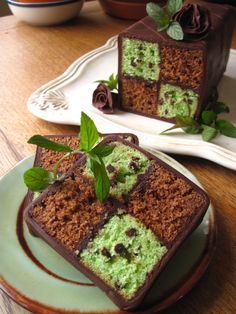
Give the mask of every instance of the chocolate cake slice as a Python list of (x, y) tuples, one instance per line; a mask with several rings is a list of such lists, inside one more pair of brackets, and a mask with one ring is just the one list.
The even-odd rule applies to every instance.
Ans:
[[(200, 2), (199, 7), (189, 8), (190, 13), (197, 8), (197, 16), (187, 17), (186, 8), (183, 17), (183, 24), (192, 18), (195, 24), (204, 23), (209, 22), (209, 32), (199, 39), (184, 38), (183, 42), (171, 38), (163, 31), (158, 33), (156, 24), (151, 17), (146, 17), (131, 26), (120, 34), (118, 40), (119, 64), (119, 85), (120, 105), (121, 109), (146, 116), (173, 122), (176, 115), (189, 116), (197, 119), (205, 107), (215, 90), (226, 68), (236, 15), (234, 7)], [(190, 29), (194, 37), (194, 31)]]
[(86, 275), (98, 286), (121, 308), (125, 310), (133, 309), (139, 305), (149, 288), (182, 243), (198, 225), (202, 219), (209, 205), (209, 199), (205, 192), (184, 176), (156, 157), (132, 143), (124, 140), (117, 136), (111, 136), (105, 138), (99, 145), (108, 144), (114, 146), (112, 153), (103, 158), (111, 184), (110, 194), (104, 203), (100, 203), (95, 196), (93, 175), (86, 155), (80, 158), (66, 175), (64, 181), (58, 182), (50, 186), (35, 200), (25, 209), (25, 219), (29, 229), (42, 238), (60, 254), (78, 269)]

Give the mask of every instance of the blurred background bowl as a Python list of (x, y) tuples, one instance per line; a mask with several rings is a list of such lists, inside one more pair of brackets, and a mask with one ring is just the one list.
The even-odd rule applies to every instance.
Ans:
[(69, 20), (77, 16), (82, 8), (84, 0), (49, 0), (38, 0), (37, 2), (34, 0), (23, 0), (17, 1), (7, 0), (8, 5), (12, 13), (20, 20), (32, 25), (39, 26), (48, 26), (60, 24)]
[(153, 2), (158, 4), (162, 6), (166, 4), (166, 0), (117, 0), (119, 1), (113, 0), (99, 0), (100, 3), (104, 11), (108, 14), (112, 16), (120, 18), (125, 19), (137, 20), (142, 18), (147, 15), (146, 10), (146, 4), (149, 2)]

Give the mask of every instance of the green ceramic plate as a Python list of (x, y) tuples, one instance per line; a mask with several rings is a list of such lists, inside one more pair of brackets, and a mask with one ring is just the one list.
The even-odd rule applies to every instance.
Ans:
[[(0, 180), (0, 250), (1, 254), (0, 267), (0, 285), (3, 290), (22, 306), (36, 313), (72, 313), (121, 313), (102, 291), (96, 287), (83, 275), (74, 268), (45, 243), (40, 239), (30, 235), (26, 226), (23, 222), (22, 215), (23, 211), (20, 206), (26, 193), (26, 188), (21, 177), (25, 170), (33, 165), (33, 156), (22, 161)], [(215, 243), (214, 209), (210, 206), (201, 224), (182, 246), (152, 287), (140, 307), (135, 313), (156, 313), (160, 310), (172, 304), (188, 292), (201, 277), (209, 264)], [(159, 157), (178, 170), (195, 182), (199, 184), (195, 177), (181, 165), (166, 155), (154, 152)]]

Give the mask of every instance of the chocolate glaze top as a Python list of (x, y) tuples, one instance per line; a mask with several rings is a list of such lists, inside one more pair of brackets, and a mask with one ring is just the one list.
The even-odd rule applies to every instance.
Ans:
[[(127, 36), (143, 40), (144, 38), (148, 41), (155, 42), (163, 42), (170, 46), (182, 48), (186, 48), (186, 41), (177, 41), (171, 38), (164, 32), (158, 32), (156, 23), (151, 17), (147, 16), (132, 25), (119, 35), (125, 36), (126, 34)], [(210, 12), (211, 28), (209, 33), (221, 31), (223, 19), (224, 20), (229, 18), (233, 23), (236, 17), (236, 11), (233, 7), (226, 5), (209, 4), (209, 3), (200, 2), (201, 6)], [(199, 49), (204, 47), (208, 45), (209, 40), (208, 36), (198, 41), (188, 42), (187, 41), (188, 49)], [(228, 29), (228, 37), (231, 38), (230, 29)]]

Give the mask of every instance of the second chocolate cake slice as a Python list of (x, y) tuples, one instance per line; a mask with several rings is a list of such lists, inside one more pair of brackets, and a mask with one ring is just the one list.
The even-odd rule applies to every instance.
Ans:
[(103, 158), (111, 184), (110, 194), (104, 203), (100, 203), (95, 196), (93, 175), (86, 154), (82, 157), (66, 175), (64, 181), (55, 183), (44, 191), (25, 211), (25, 219), (29, 227), (33, 232), (41, 237), (59, 253), (94, 282), (121, 308), (127, 310), (137, 307), (154, 281), (181, 244), (197, 226), (203, 217), (209, 205), (209, 200), (206, 193), (188, 179), (156, 157), (137, 146), (122, 139), (118, 136), (106, 137), (100, 144), (114, 146), (113, 153)]

